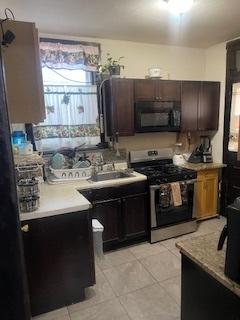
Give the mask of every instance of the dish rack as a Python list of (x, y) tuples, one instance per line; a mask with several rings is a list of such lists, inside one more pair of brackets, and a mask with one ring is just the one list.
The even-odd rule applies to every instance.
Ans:
[(54, 169), (50, 166), (49, 168), (51, 172), (57, 179), (66, 180), (85, 180), (91, 177), (92, 171), (92, 166), (85, 168), (67, 169)]

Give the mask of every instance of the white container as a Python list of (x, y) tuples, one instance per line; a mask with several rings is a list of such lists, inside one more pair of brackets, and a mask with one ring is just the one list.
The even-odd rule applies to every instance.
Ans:
[(150, 68), (148, 69), (149, 77), (152, 78), (160, 78), (161, 76), (161, 69), (159, 68)]
[(102, 259), (104, 258), (103, 251), (103, 243), (102, 234), (104, 230), (104, 228), (102, 224), (96, 219), (92, 219), (93, 238), (94, 246), (94, 250), (95, 254), (98, 258)]
[(49, 168), (51, 172), (56, 178), (61, 179), (68, 180), (66, 179), (73, 180), (85, 180), (91, 177), (92, 170), (92, 166), (85, 168), (67, 169), (54, 169), (51, 167), (49, 167)]

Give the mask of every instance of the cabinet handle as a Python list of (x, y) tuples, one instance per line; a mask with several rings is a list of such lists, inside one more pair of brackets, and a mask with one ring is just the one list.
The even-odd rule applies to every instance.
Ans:
[(21, 231), (26, 233), (29, 232), (29, 225), (27, 224), (21, 227)]

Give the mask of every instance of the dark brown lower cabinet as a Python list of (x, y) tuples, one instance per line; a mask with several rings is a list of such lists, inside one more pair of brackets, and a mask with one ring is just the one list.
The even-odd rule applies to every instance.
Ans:
[(124, 198), (122, 201), (123, 211), (124, 231), (124, 235), (126, 239), (131, 239), (139, 236), (143, 236), (146, 235), (147, 227), (147, 198), (146, 194), (142, 194), (140, 195), (132, 196)]
[(93, 208), (93, 217), (99, 220), (99, 221), (104, 227), (103, 238), (103, 242), (118, 242), (121, 232), (120, 228), (121, 210), (121, 201), (122, 200), (119, 199), (115, 200), (108, 200), (98, 203), (95, 204)]
[(110, 250), (139, 241), (146, 240), (148, 235), (148, 201), (147, 186), (146, 181), (142, 182), (114, 187), (79, 191), (93, 204), (92, 213), (92, 217), (98, 219), (100, 223), (104, 226), (103, 237), (103, 246), (105, 251)]
[(22, 232), (24, 247), (25, 260), (27, 272), (31, 309), (32, 316), (47, 312), (68, 305), (81, 301), (85, 298), (84, 289), (95, 284), (95, 273), (91, 218), (89, 211), (70, 213), (61, 215), (31, 220), (22, 222), (22, 226), (28, 225), (29, 232)]

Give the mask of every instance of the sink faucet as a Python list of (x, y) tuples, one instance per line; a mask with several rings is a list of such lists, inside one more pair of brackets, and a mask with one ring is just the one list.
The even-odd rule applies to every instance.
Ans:
[(98, 168), (98, 171), (103, 171), (103, 166), (105, 163), (103, 159), (102, 153), (100, 156), (100, 161), (99, 161), (96, 163)]

